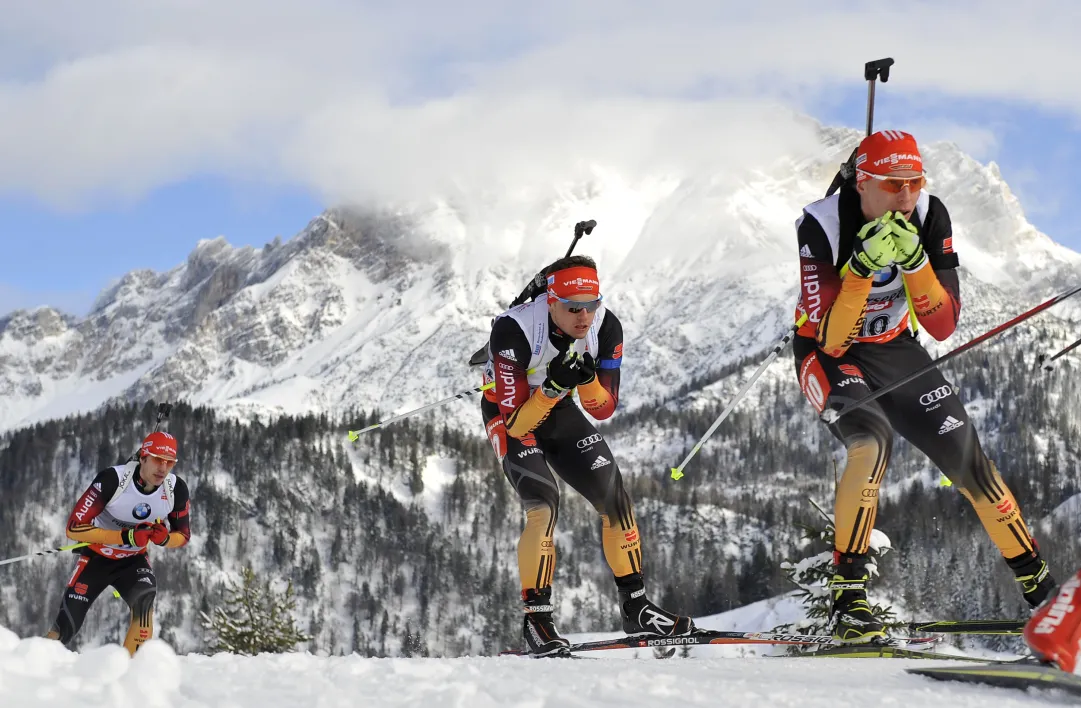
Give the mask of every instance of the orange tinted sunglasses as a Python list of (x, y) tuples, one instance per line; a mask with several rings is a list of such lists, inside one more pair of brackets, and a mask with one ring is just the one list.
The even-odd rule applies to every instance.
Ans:
[(926, 176), (922, 175), (911, 177), (894, 177), (874, 174), (863, 170), (856, 170), (862, 174), (881, 183), (880, 185), (883, 191), (894, 194), (899, 193), (907, 186), (911, 192), (920, 191), (926, 184)]

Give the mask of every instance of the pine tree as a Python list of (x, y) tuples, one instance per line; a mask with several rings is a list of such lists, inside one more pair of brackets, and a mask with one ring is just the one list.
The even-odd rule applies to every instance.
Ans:
[(269, 580), (262, 584), (250, 566), (243, 570), (240, 584), (230, 583), (224, 608), (216, 607), (210, 616), (200, 611), (203, 628), (213, 633), (214, 639), (210, 651), (250, 655), (293, 651), (297, 643), (310, 641), (313, 637), (297, 630), (293, 616), (296, 604), (291, 581), (281, 593), (274, 591)]
[[(824, 518), (824, 526), (796, 524), (804, 533), (804, 539), (810, 542), (811, 548), (827, 549), (796, 562), (784, 561), (780, 566), (786, 578), (800, 589), (795, 594), (801, 601), (806, 609), (805, 619), (779, 626), (774, 631), (791, 633), (824, 634), (832, 630), (830, 620), (831, 598), (826, 584), (833, 575), (834, 520), (812, 501), (813, 505)], [(871, 579), (879, 574), (877, 560), (891, 549), (890, 540), (881, 532), (874, 529), (868, 554), (867, 571)], [(872, 614), (888, 628), (899, 626), (895, 614), (890, 606), (871, 604)]]

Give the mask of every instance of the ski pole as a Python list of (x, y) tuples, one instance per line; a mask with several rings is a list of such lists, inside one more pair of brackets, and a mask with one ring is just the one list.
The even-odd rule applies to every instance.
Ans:
[(821, 419), (828, 424), (833, 424), (844, 415), (875, 400), (918, 378), (939, 365), (971, 349), (1020, 323), (1081, 292), (1081, 285), (1073, 289), (1056, 296), (943, 355), (912, 373), (885, 386), (858, 401), (844, 406), (840, 410), (828, 409), (821, 414)]
[[(871, 136), (873, 129), (873, 123), (875, 92), (875, 81), (880, 77), (883, 83), (888, 81), (890, 67), (895, 63), (891, 57), (872, 61), (865, 63), (864, 76), (868, 83), (868, 93), (866, 113), (866, 135)], [(828, 197), (835, 193), (842, 185), (847, 180), (855, 174), (855, 159), (858, 146), (853, 151), (847, 161), (843, 163), (827, 191), (825, 196)]]
[(884, 58), (865, 63), (865, 79), (868, 83), (866, 134), (869, 136), (873, 133), (873, 123), (875, 92), (875, 80), (880, 77), (883, 83), (888, 82), (890, 68), (894, 63), (893, 58)]
[(1073, 343), (1052, 356), (1048, 358), (1045, 354), (1040, 354), (1037, 359), (1037, 365), (1048, 371), (1053, 368), (1052, 363), (1059, 358), (1081, 346), (1081, 339), (1079, 339)]
[(689, 461), (693, 458), (754, 384), (766, 369), (787, 345), (798, 330), (808, 319), (805, 313), (785, 334), (781, 341), (773, 348), (765, 360), (751, 377), (737, 393), (734, 398), (695, 445), (687, 456), (678, 467), (671, 468), (671, 478), (677, 481), (684, 476), (683, 471)]
[[(449, 397), (368, 426), (356, 431), (348, 430), (348, 437), (351, 442), (356, 442), (360, 435), (367, 432), (401, 420), (462, 398), (494, 388), (495, 383), (491, 382), (459, 393)], [(528, 369), (527, 374), (533, 374), (537, 369)]]
[(570, 257), (577, 243), (582, 237), (584, 235), (590, 235), (597, 224), (596, 220), (590, 220), (579, 222), (575, 225), (574, 237), (570, 246), (564, 257), (566, 258)]
[(1024, 627), (1025, 620), (994, 619), (990, 620), (929, 621), (920, 622), (916, 621), (908, 622), (907, 626), (910, 632), (948, 633), (965, 634), (1020, 634)]
[[(515, 307), (530, 299), (534, 298), (546, 289), (547, 280), (543, 273), (538, 272), (526, 287), (511, 304), (511, 308)], [(590, 235), (597, 224), (596, 220), (577, 222), (574, 228), (574, 237), (564, 257), (569, 258), (574, 250), (578, 241), (585, 235)]]
[(35, 557), (60, 553), (83, 547), (91, 544), (83, 542), (48, 550), (37, 552), (18, 557), (8, 559), (0, 561), (0, 565), (5, 565), (31, 559)]

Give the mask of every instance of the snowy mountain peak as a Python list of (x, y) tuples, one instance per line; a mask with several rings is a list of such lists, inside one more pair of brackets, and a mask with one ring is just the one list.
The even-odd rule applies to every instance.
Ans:
[(28, 342), (40, 342), (46, 339), (62, 336), (78, 319), (50, 307), (45, 306), (28, 310), (17, 310), (0, 318), (0, 335), (9, 336), (15, 341)]
[[(103, 291), (88, 316), (77, 320), (45, 307), (0, 318), (0, 397), (0, 430), (96, 407), (113, 397), (181, 397), (239, 412), (304, 412), (346, 405), (402, 410), (475, 385), (478, 375), (463, 363), (485, 339), (490, 323), (536, 270), (565, 252), (574, 222), (594, 217), (599, 226), (576, 250), (597, 258), (607, 299), (625, 324), (629, 404), (647, 402), (773, 342), (790, 318), (798, 280), (793, 224), (805, 204), (818, 199), (861, 136), (856, 130), (820, 127), (821, 151), (785, 159), (748, 173), (724, 171), (631, 178), (595, 165), (588, 180), (524, 192), (461, 192), (417, 203), (330, 208), (289, 241), (235, 248), (222, 237), (200, 241), (183, 264), (167, 272), (133, 271)], [(1020, 204), (993, 165), (981, 165), (948, 142), (923, 147), (932, 192), (944, 199), (952, 215), (967, 293), (964, 321), (987, 322), (1004, 303), (1035, 300), (1077, 275), (1081, 255), (1055, 243), (1026, 222)], [(470, 422), (474, 411), (465, 405), (452, 414)]]

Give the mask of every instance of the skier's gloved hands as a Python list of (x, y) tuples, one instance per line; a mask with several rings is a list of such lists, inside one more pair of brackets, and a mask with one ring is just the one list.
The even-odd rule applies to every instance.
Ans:
[(860, 278), (869, 278), (875, 272), (892, 264), (897, 259), (897, 251), (891, 227), (893, 212), (887, 212), (882, 216), (868, 223), (861, 228), (853, 245), (853, 251), (848, 263), (850, 271)]
[(159, 521), (151, 526), (151, 535), (150, 540), (157, 545), (164, 546), (168, 543), (170, 532), (169, 528), (164, 524)]
[(892, 236), (897, 253), (896, 263), (906, 270), (915, 270), (922, 266), (926, 255), (920, 240), (918, 229), (912, 224), (900, 212), (894, 212), (890, 225)]
[(141, 548), (145, 548), (152, 541), (161, 546), (168, 541), (169, 530), (162, 524), (156, 523), (142, 522), (132, 529), (125, 529), (121, 531), (121, 535), (124, 545)]
[(553, 397), (563, 394), (578, 385), (581, 378), (581, 369), (582, 361), (579, 354), (573, 351), (569, 351), (549, 361), (546, 372), (547, 377), (543, 384), (546, 395)]
[(581, 386), (590, 383), (596, 379), (596, 361), (590, 353), (587, 352), (579, 357), (579, 378), (577, 385)]

